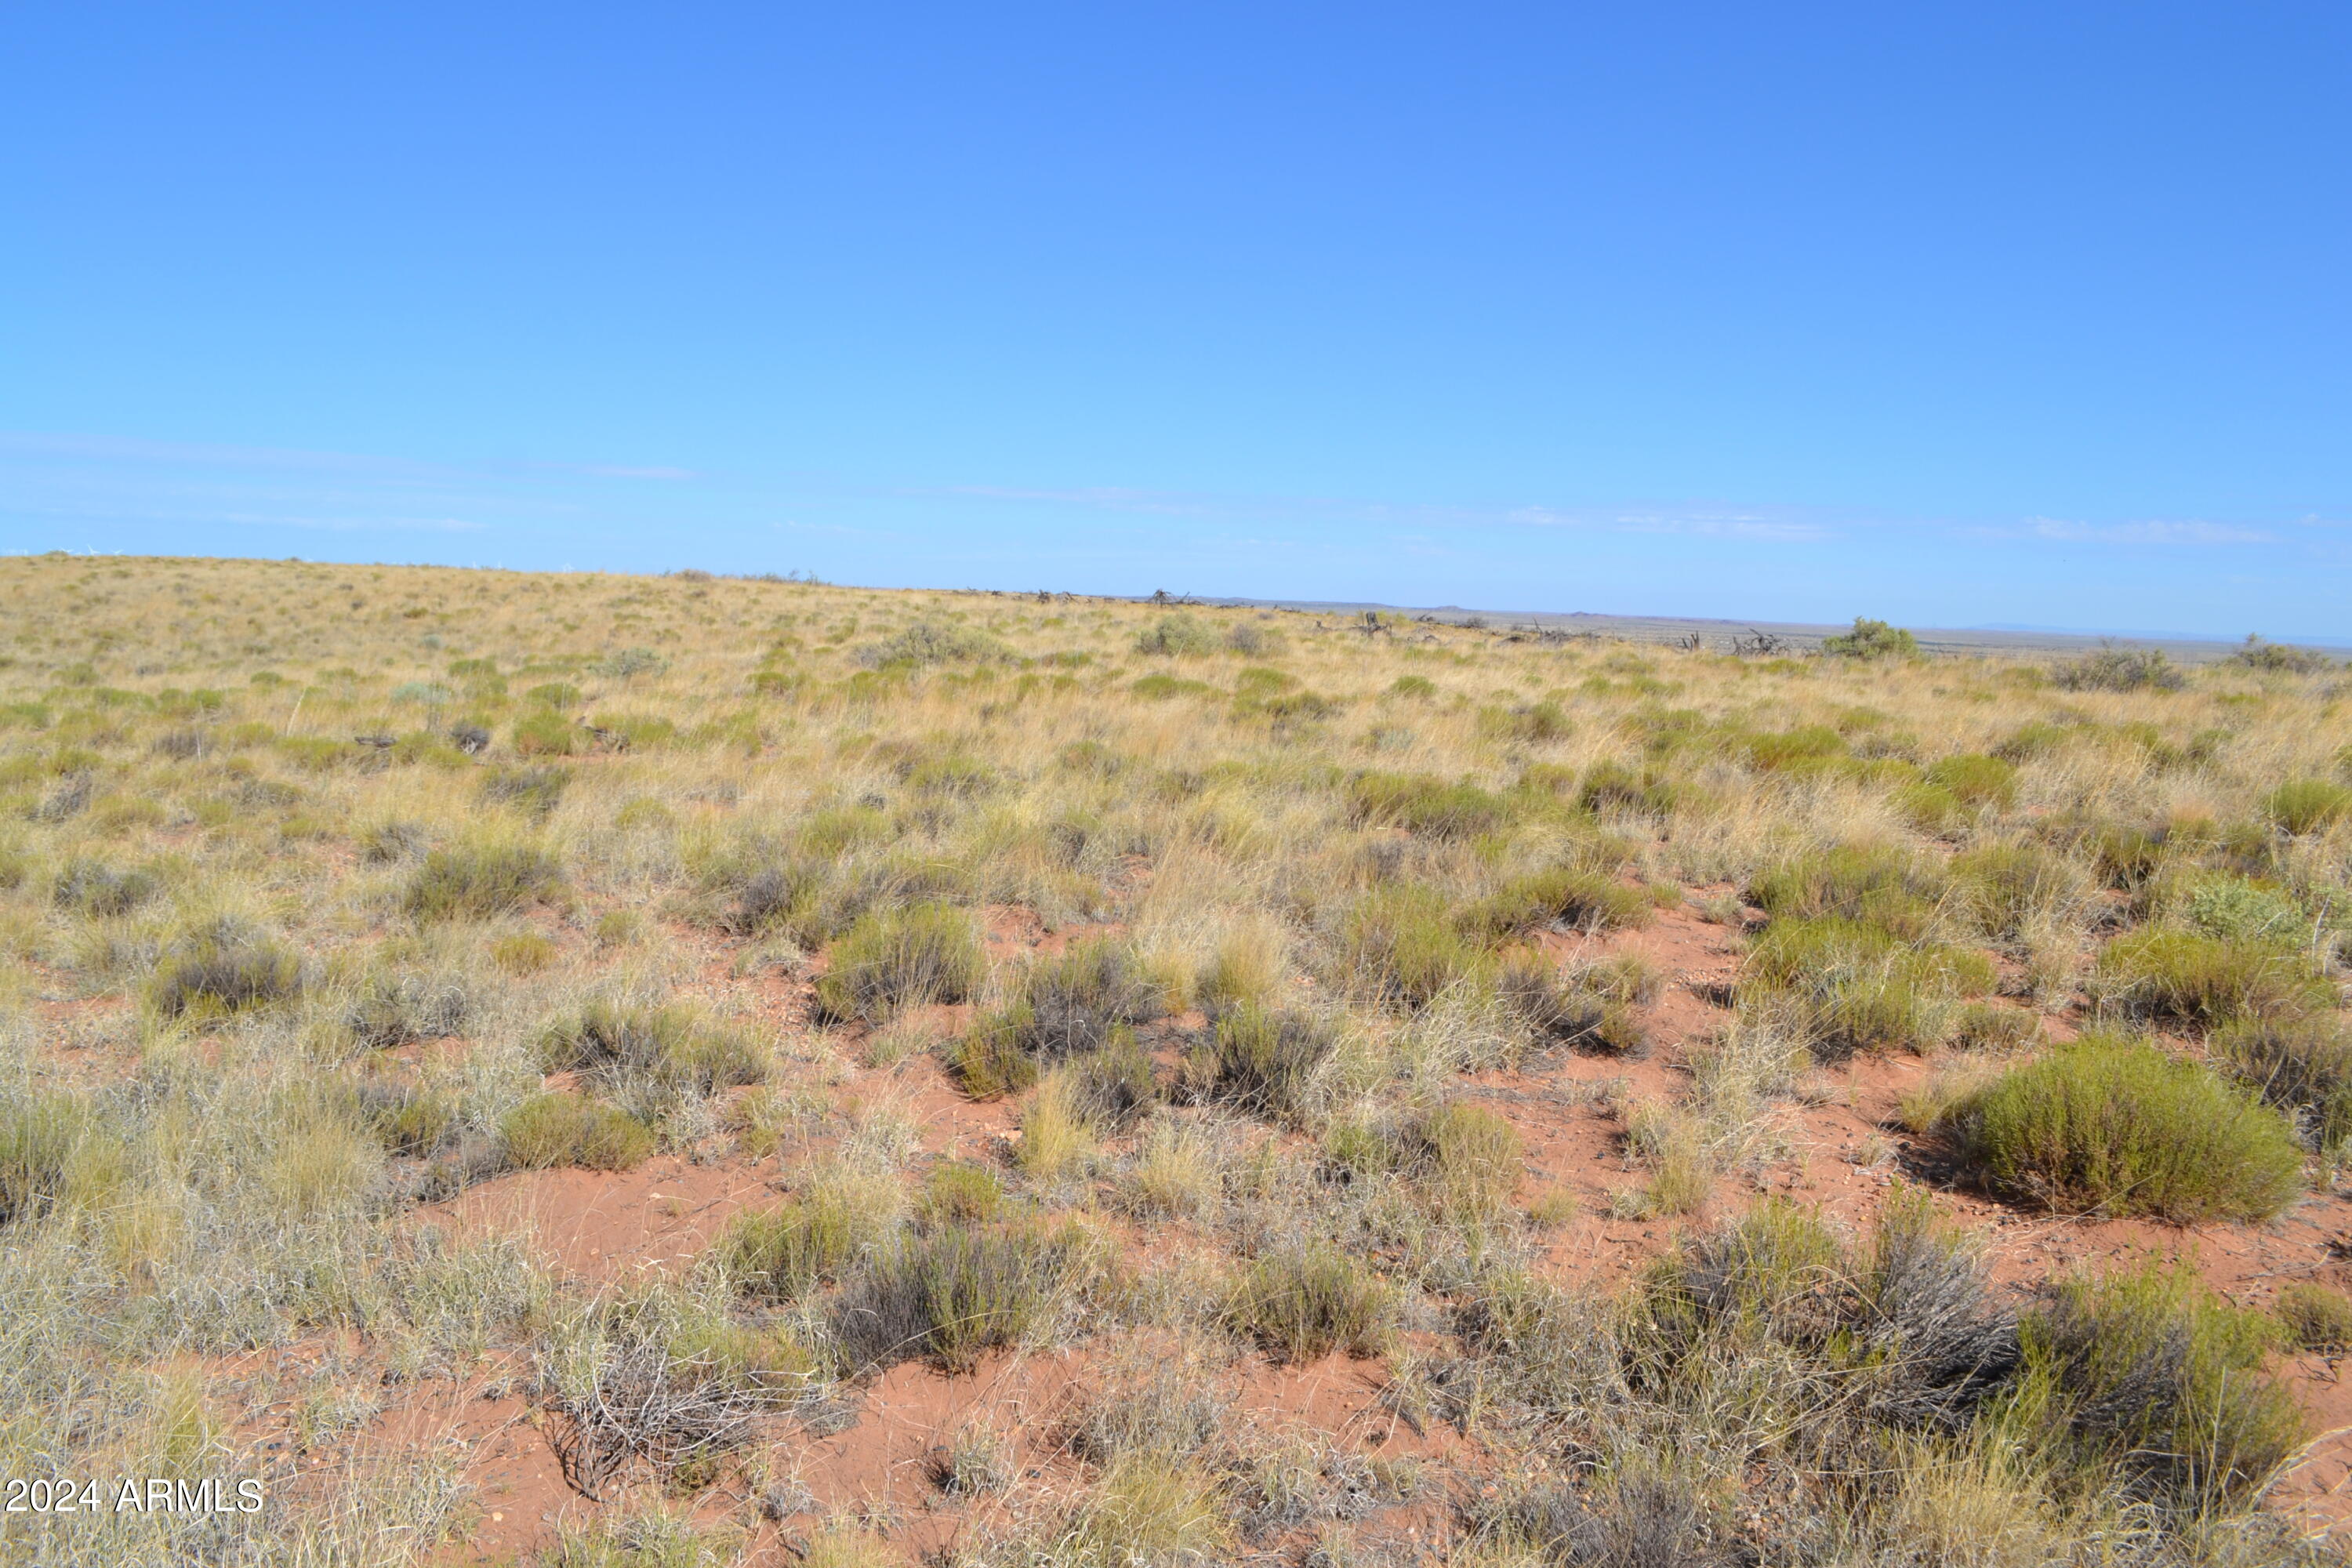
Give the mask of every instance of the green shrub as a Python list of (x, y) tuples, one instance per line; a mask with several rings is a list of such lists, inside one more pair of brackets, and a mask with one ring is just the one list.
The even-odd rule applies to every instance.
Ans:
[(2116, 938), (2101, 952), (2097, 967), (2116, 1003), (2133, 1015), (2154, 1019), (2168, 1019), (2210, 1027), (2244, 1017), (2291, 1017), (2329, 1006), (2333, 992), (2301, 954), (2265, 945), (2233, 942), (2181, 930), (2146, 927)]
[(898, 665), (920, 666), (954, 663), (977, 663), (1011, 659), (1013, 652), (1002, 640), (978, 629), (946, 621), (929, 619), (914, 622), (888, 638), (856, 649), (856, 659), (869, 669)]
[(1586, 931), (1643, 928), (1652, 923), (1656, 907), (1647, 889), (1623, 886), (1606, 872), (1559, 868), (1517, 877), (1464, 913), (1461, 923), (1471, 931), (1493, 938), (1556, 925)]
[(1746, 896), (1774, 918), (1811, 919), (1830, 916), (1877, 925), (1906, 940), (1916, 940), (1928, 930), (1946, 886), (1939, 871), (1904, 850), (1891, 847), (1848, 845), (1804, 854), (1778, 864), (1752, 879)]
[(1870, 660), (1889, 658), (1915, 658), (1919, 651), (1914, 634), (1882, 621), (1857, 616), (1849, 632), (1825, 637), (1820, 650), (1828, 657)]
[(2244, 645), (2224, 660), (2225, 664), (2266, 673), (2307, 674), (2316, 673), (2332, 668), (2334, 661), (2327, 656), (2315, 650), (2269, 642), (2257, 635), (2250, 634)]
[(573, 1095), (548, 1091), (527, 1099), (505, 1115), (499, 1127), (508, 1163), (519, 1169), (541, 1169), (570, 1165), (606, 1171), (626, 1171), (642, 1163), (653, 1151), (653, 1135), (640, 1121), (615, 1108)]
[(2243, 1509), (2256, 1500), (2305, 1445), (2305, 1419), (2290, 1392), (2264, 1373), (2265, 1356), (2276, 1342), (2277, 1328), (2262, 1314), (2235, 1309), (2205, 1290), (2189, 1270), (2151, 1266), (2144, 1270), (2062, 1282), (2052, 1303), (2027, 1317), (2021, 1326), (2022, 1384), (2054, 1389), (2054, 1406), (2044, 1418), (2062, 1423), (2074, 1445), (2095, 1459), (2121, 1468), (2135, 1489), (2174, 1514), (2214, 1515)]
[(1962, 754), (1941, 759), (1926, 768), (1923, 777), (1927, 784), (1948, 793), (1969, 807), (1997, 806), (2005, 808), (2015, 803), (2017, 770), (2014, 764), (1999, 758), (1982, 754)]
[(1444, 899), (1433, 889), (1416, 884), (1379, 889), (1361, 899), (1347, 916), (1342, 934), (1345, 969), (1350, 984), (1369, 986), (1383, 998), (1417, 1008), (1458, 982), (1479, 978), (1490, 970), (1489, 955), (1479, 943), (1465, 938), (1447, 911)]
[(2274, 1308), (2293, 1345), (2301, 1350), (2338, 1355), (2352, 1349), (2352, 1300), (2340, 1292), (2307, 1281), (2290, 1284), (2282, 1289)]
[(2242, 942), (2294, 943), (2307, 934), (2310, 922), (2302, 906), (2288, 893), (2275, 885), (2225, 872), (2209, 872), (2188, 879), (2180, 889), (2167, 888), (2163, 901), (2177, 906), (2179, 913), (2204, 934)]
[(184, 935), (166, 952), (150, 985), (150, 997), (156, 1009), (167, 1016), (226, 1015), (291, 998), (302, 989), (301, 966), (295, 955), (233, 921), (224, 918)]
[(1339, 1350), (1353, 1355), (1373, 1355), (1384, 1350), (1394, 1310), (1393, 1293), (1353, 1258), (1324, 1243), (1311, 1243), (1257, 1260), (1240, 1279), (1230, 1302), (1229, 1316), (1237, 1328), (1295, 1363), (1307, 1363)]
[(2186, 683), (2185, 674), (2171, 665), (2162, 649), (2126, 649), (2106, 647), (2051, 668), (2051, 681), (2062, 689), (2126, 691), (2144, 689), (2179, 691)]
[(1370, 773), (1350, 780), (1348, 789), (1350, 820), (1358, 826), (1394, 826), (1444, 840), (1467, 839), (1496, 830), (1509, 819), (1509, 805), (1500, 797), (1465, 783), (1450, 784), (1429, 775)]
[(1964, 1155), (1992, 1190), (2061, 1212), (2146, 1215), (2189, 1224), (2214, 1219), (2264, 1219), (2283, 1210), (2301, 1188), (2302, 1156), (2284, 1119), (2194, 1063), (2179, 1061), (2146, 1044), (2094, 1034), (2009, 1074), (1954, 1108), (1949, 1121)]
[(1164, 616), (1136, 637), (1134, 650), (1142, 655), (1168, 657), (1209, 655), (1220, 651), (1223, 645), (1214, 628), (1191, 614)]
[(571, 756), (582, 751), (584, 736), (580, 728), (556, 710), (540, 708), (516, 721), (511, 731), (511, 742), (517, 753), (527, 756)]
[(833, 946), (829, 970), (817, 983), (817, 1000), (826, 1017), (881, 1022), (904, 1006), (968, 1001), (978, 993), (986, 977), (986, 958), (970, 916), (950, 905), (923, 902), (862, 915)]
[(579, 688), (564, 682), (551, 682), (531, 687), (523, 694), (525, 700), (547, 709), (565, 709), (579, 707), (584, 696)]
[(931, 1356), (951, 1372), (967, 1371), (986, 1350), (1014, 1345), (1046, 1323), (1067, 1294), (1085, 1286), (1099, 1267), (1096, 1248), (1077, 1227), (1008, 1225), (972, 1229), (947, 1228), (901, 1239), (898, 1247), (876, 1257), (848, 1282), (835, 1308), (834, 1328), (854, 1369), (883, 1368), (919, 1356)]
[(533, 845), (481, 839), (430, 852), (411, 879), (403, 900), (408, 913), (419, 919), (485, 919), (558, 898), (564, 885), (556, 858)]
[(2352, 1138), (2352, 1038), (2336, 1015), (2281, 1021), (2246, 1020), (2222, 1026), (2211, 1038), (2213, 1059), (2267, 1103), (2291, 1114), (2322, 1152), (2338, 1153)]
[(2313, 832), (2352, 814), (2352, 787), (2326, 779), (2305, 778), (2282, 784), (2263, 797), (2262, 810), (2263, 816), (2287, 833), (2298, 835)]
[(584, 1166), (592, 1171), (632, 1171), (654, 1152), (654, 1137), (636, 1118), (609, 1105), (564, 1093), (540, 1093), (499, 1119), (499, 1141), (506, 1149), (506, 1161), (520, 1171), (546, 1171), (553, 1166)]

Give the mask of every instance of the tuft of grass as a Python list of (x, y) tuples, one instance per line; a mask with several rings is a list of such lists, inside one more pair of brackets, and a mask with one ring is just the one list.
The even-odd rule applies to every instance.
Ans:
[(2338, 1017), (2328, 1015), (2285, 1021), (2243, 1020), (2217, 1031), (2210, 1043), (2213, 1058), (2265, 1102), (2294, 1117), (2315, 1148), (2330, 1158), (2339, 1157), (2352, 1137), (2352, 1038)]
[(962, 1003), (975, 996), (986, 977), (986, 958), (969, 914), (938, 902), (920, 902), (862, 915), (831, 948), (831, 966), (818, 983), (816, 998), (824, 1016), (838, 1020), (862, 1019), (879, 1024), (903, 1007), (937, 1003)]
[(1350, 819), (1359, 826), (1398, 827), (1440, 840), (1464, 840), (1495, 831), (1509, 820), (1512, 807), (1505, 799), (1466, 783), (1449, 784), (1429, 775), (1369, 773), (1350, 780), (1347, 794)]
[(2284, 1327), (2290, 1343), (2302, 1351), (2337, 1354), (2352, 1350), (2352, 1300), (2342, 1293), (2308, 1281), (2297, 1281), (2281, 1289), (2274, 1310)]
[(1297, 1122), (1306, 1120), (1317, 1101), (1325, 1064), (1330, 1059), (1338, 1043), (1329, 1029), (1318, 1021), (1297, 1014), (1251, 1004), (1220, 1011), (1209, 1047), (1187, 1061), (1186, 1079), (1199, 1096), (1223, 1100), (1274, 1120)]
[(2061, 1212), (2151, 1216), (2187, 1224), (2220, 1219), (2260, 1220), (2280, 1213), (2300, 1191), (2303, 1158), (2285, 1119), (2196, 1064), (2174, 1059), (2150, 1045), (2094, 1034), (2011, 1072), (1954, 1108), (1946, 1122), (1963, 1155), (1992, 1190)]
[(1223, 645), (1213, 627), (1191, 614), (1164, 616), (1138, 635), (1133, 645), (1136, 652), (1149, 656), (1167, 657), (1202, 656), (1220, 652)]
[(933, 1227), (979, 1225), (995, 1220), (1002, 1215), (1007, 1201), (1003, 1184), (992, 1168), (977, 1163), (956, 1161), (938, 1164), (927, 1174), (918, 1207), (925, 1223)]
[(2115, 938), (2099, 955), (2096, 971), (2115, 1004), (2132, 1016), (2211, 1027), (2243, 1018), (2290, 1018), (2326, 1008), (2333, 1001), (2331, 989), (2307, 959), (2289, 950), (2165, 928), (2143, 928)]
[(1310, 1362), (1339, 1350), (1356, 1356), (1379, 1353), (1387, 1343), (1395, 1309), (1392, 1290), (1354, 1258), (1326, 1243), (1312, 1242), (1257, 1260), (1239, 1279), (1228, 1305), (1229, 1318), (1238, 1329), (1296, 1363)]
[(93, 1122), (86, 1101), (70, 1095), (50, 1092), (0, 1100), (0, 1226), (46, 1212), (63, 1195), (75, 1150), (89, 1131)]
[(1232, 1511), (1211, 1476), (1194, 1465), (1153, 1455), (1134, 1455), (1118, 1461), (1077, 1508), (1064, 1531), (1030, 1560), (1066, 1568), (1129, 1568), (1147, 1564), (1180, 1565), (1230, 1561), (1234, 1528)]
[(1948, 1005), (1955, 997), (1990, 991), (1995, 977), (1990, 961), (1971, 951), (1929, 942), (1905, 943), (1881, 926), (1831, 916), (1816, 919), (1775, 921), (1752, 946), (1740, 984), (1743, 997), (1787, 1000), (1818, 1058), (1841, 1060), (1858, 1052), (1925, 1047), (1941, 1040)]
[(500, 1120), (499, 1133), (509, 1162), (519, 1169), (541, 1169), (570, 1165), (605, 1171), (626, 1171), (642, 1163), (653, 1151), (653, 1135), (639, 1121), (614, 1108), (577, 1096), (548, 1091), (523, 1100)]
[(53, 901), (61, 908), (93, 917), (115, 917), (127, 914), (155, 895), (160, 886), (153, 876), (142, 869), (117, 870), (97, 860), (78, 857), (70, 860), (53, 886)]
[(519, 977), (538, 973), (553, 963), (558, 954), (557, 943), (535, 931), (505, 934), (494, 939), (489, 945), (490, 961), (503, 973)]
[(1907, 941), (1924, 935), (1935, 919), (1937, 902), (1944, 896), (1946, 881), (1937, 870), (1903, 850), (1888, 847), (1847, 845), (1803, 854), (1780, 862), (1752, 879), (1746, 896), (1773, 918), (1815, 919), (1829, 916), (1876, 925)]
[(289, 999), (302, 990), (301, 964), (293, 954), (236, 921), (224, 918), (187, 932), (166, 952), (148, 989), (154, 1008), (165, 1016), (215, 1017)]
[(985, 1351), (1016, 1344), (1048, 1323), (1070, 1292), (1083, 1289), (1099, 1267), (1094, 1247), (1076, 1227), (1012, 1224), (972, 1228), (949, 1228), (901, 1239), (853, 1275), (834, 1307), (835, 1331), (855, 1368), (882, 1368), (917, 1357), (932, 1356), (950, 1371), (967, 1371)]
[(564, 888), (560, 864), (552, 855), (534, 845), (491, 838), (481, 838), (430, 852), (412, 878), (403, 899), (407, 912), (420, 920), (487, 919), (558, 898)]
[(1078, 1106), (1074, 1075), (1066, 1070), (1046, 1075), (1021, 1112), (1015, 1158), (1023, 1173), (1038, 1181), (1051, 1182), (1068, 1174), (1092, 1156), (1096, 1146), (1087, 1121)]
[(2044, 1419), (2063, 1431), (2067, 1447), (2120, 1469), (2137, 1491), (2177, 1517), (2216, 1517), (2241, 1510), (2257, 1499), (2305, 1447), (2305, 1419), (2291, 1394), (2263, 1369), (2278, 1331), (2266, 1315), (2235, 1309), (2206, 1291), (2189, 1270), (2151, 1266), (2141, 1270), (2061, 1281), (2053, 1301), (2021, 1323), (2021, 1406), (2031, 1403), (2037, 1387), (2053, 1391)]
[(799, 1300), (817, 1286), (835, 1279), (854, 1262), (887, 1239), (897, 1212), (897, 1184), (836, 1169), (812, 1180), (803, 1194), (770, 1208), (743, 1211), (732, 1219), (713, 1250), (719, 1266), (738, 1293), (782, 1301)]
[(1506, 1211), (1521, 1173), (1523, 1142), (1517, 1131), (1501, 1115), (1481, 1107), (1456, 1101), (1433, 1113), (1423, 1125), (1420, 1134), (1432, 1167), (1432, 1184), (1441, 1209), (1450, 1216), (1468, 1220), (1488, 1219)]
[(1644, 928), (1653, 922), (1657, 904), (1646, 888), (1623, 886), (1606, 872), (1559, 868), (1516, 878), (1465, 912), (1461, 920), (1465, 928), (1491, 938), (1552, 927), (1591, 931)]
[(577, 1071), (612, 1086), (639, 1078), (668, 1089), (708, 1096), (719, 1089), (762, 1082), (768, 1070), (765, 1057), (746, 1036), (706, 1023), (690, 1010), (675, 1005), (655, 1008), (627, 1007), (599, 1000), (542, 1030), (536, 1047), (540, 1065), (545, 1072)]
[(1492, 970), (1491, 956), (1480, 942), (1464, 934), (1437, 889), (1420, 883), (1374, 889), (1349, 910), (1342, 933), (1342, 959), (1348, 978), (1384, 1000), (1417, 1009), (1457, 984), (1485, 979)]
[(2352, 815), (2352, 787), (2319, 777), (2291, 780), (2277, 786), (2263, 798), (2260, 807), (2264, 817), (2287, 834), (2301, 835), (2314, 832)]

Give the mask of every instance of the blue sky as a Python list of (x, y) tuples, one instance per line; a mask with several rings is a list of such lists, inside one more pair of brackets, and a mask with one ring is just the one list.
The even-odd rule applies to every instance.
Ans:
[(1351, 598), (1541, 609), (2352, 637), (2352, 170), (2339, 104), (2352, 65), (2352, 10), (2341, 5), (966, 6), (497, 5), (22, 5), (0, 13), (0, 546), (643, 569), (803, 570), (857, 583)]

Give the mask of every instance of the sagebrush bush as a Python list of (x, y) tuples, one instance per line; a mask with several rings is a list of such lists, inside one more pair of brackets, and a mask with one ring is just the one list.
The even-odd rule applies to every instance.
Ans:
[(862, 915), (832, 947), (829, 971), (818, 981), (817, 1000), (827, 1017), (881, 1022), (903, 1007), (936, 1003), (961, 1003), (974, 997), (986, 977), (986, 958), (969, 914), (941, 903), (918, 903)]
[(2114, 1003), (2133, 1016), (2211, 1027), (2242, 1018), (2286, 1018), (2325, 1008), (2333, 1002), (2332, 990), (2301, 953), (2268, 944), (2237, 942), (2178, 929), (2145, 928), (2116, 937), (2101, 952), (2096, 969)]
[(1214, 628), (1192, 615), (1166, 616), (1136, 636), (1133, 647), (1137, 653), (1159, 657), (1202, 656), (1218, 652), (1223, 645)]
[(2009, 1073), (1953, 1109), (1948, 1121), (1960, 1152), (1984, 1183), (1997, 1192), (2059, 1212), (2152, 1216), (2184, 1223), (2269, 1218), (2292, 1202), (2301, 1187), (2303, 1158), (2285, 1119), (2197, 1064), (2172, 1058), (2152, 1046), (2121, 1037), (2092, 1035)]
[(408, 912), (419, 920), (486, 919), (556, 899), (564, 889), (560, 864), (551, 853), (532, 844), (482, 839), (431, 851), (410, 880), (403, 900)]
[(2053, 667), (2050, 672), (2052, 682), (2063, 690), (2179, 690), (2186, 683), (2186, 675), (2173, 666), (2161, 649), (2128, 649), (2105, 647)]
[(633, 1169), (653, 1152), (652, 1132), (629, 1114), (598, 1101), (573, 1095), (548, 1091), (527, 1099), (500, 1119), (499, 1136), (509, 1162), (519, 1169), (540, 1169), (571, 1165), (618, 1172)]

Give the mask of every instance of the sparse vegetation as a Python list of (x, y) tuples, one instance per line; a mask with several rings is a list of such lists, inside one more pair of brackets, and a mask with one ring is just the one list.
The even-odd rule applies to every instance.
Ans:
[[(0, 726), (0, 1470), (271, 1478), (263, 1515), (0, 1517), (0, 1557), (109, 1563), (711, 1562), (757, 1549), (821, 1563), (898, 1562), (945, 1540), (972, 1565), (1219, 1562), (2091, 1563), (2209, 1568), (2330, 1561), (2264, 1492), (2307, 1435), (2280, 1358), (2352, 1348), (2326, 1238), (2352, 1227), (2347, 751), (2336, 669), (2265, 650), (2216, 668), (2113, 649), (2070, 660), (1937, 655), (1866, 622), (1826, 650), (1643, 647), (1579, 633), (1056, 596), (881, 593), (786, 580), (12, 556)], [(1417, 1460), (1357, 1439), (1392, 1427), (1431, 1439)], [(600, 1500), (595, 1527), (550, 1526), (572, 1491)], [(1375, 1353), (1355, 1378), (1269, 1365)], [(2068, 1222), (1984, 1226), (1987, 1200)], [(2318, 1437), (2324, 1478), (2352, 1444)]]

